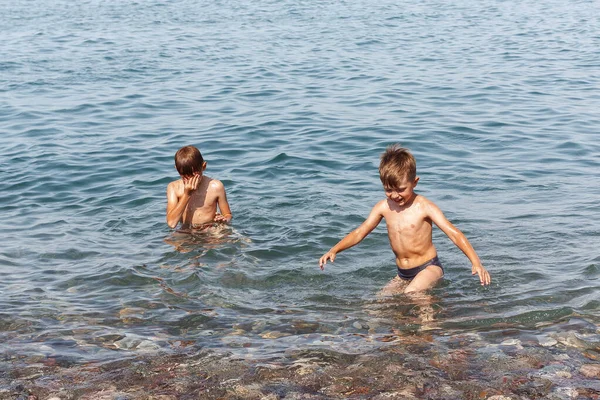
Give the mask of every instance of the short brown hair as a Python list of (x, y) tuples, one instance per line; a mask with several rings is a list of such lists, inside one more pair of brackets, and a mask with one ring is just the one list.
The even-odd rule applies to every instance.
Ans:
[(204, 163), (204, 160), (199, 150), (194, 146), (190, 146), (183, 147), (176, 152), (175, 157), (175, 165), (178, 172), (181, 176), (188, 176), (193, 175), (198, 172), (202, 172), (202, 167)]
[(379, 169), (380, 178), (384, 187), (397, 188), (401, 182), (406, 177), (409, 181), (413, 181), (416, 177), (416, 161), (414, 157), (409, 151), (408, 149), (402, 147), (398, 144), (394, 144), (387, 147), (384, 153), (382, 154)]

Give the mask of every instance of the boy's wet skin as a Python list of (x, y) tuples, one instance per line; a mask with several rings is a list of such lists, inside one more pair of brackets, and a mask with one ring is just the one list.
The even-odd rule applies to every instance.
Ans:
[[(219, 192), (221, 184), (215, 180), (209, 177), (201, 175), (197, 175), (191, 178), (187, 178), (187, 182), (191, 182), (190, 187), (192, 188), (187, 206), (182, 217), (182, 228), (189, 227), (196, 229), (201, 229), (206, 226), (215, 222), (225, 222), (223, 216), (217, 213), (217, 201), (213, 201), (215, 194)], [(186, 178), (183, 178), (185, 187)]]
[[(478, 274), (482, 285), (488, 285), (491, 280), (489, 274), (482, 265), (475, 251), (461, 231), (448, 221), (440, 209), (432, 202), (423, 196), (413, 193), (419, 179), (416, 175), (416, 163), (413, 156), (405, 149), (391, 145), (382, 156), (380, 167), (380, 177), (384, 187), (386, 198), (375, 205), (365, 221), (320, 258), (319, 265), (323, 270), (327, 260), (334, 261), (338, 253), (359, 243), (385, 218), (389, 241), (395, 256), (399, 277), (411, 280), (404, 289), (405, 293), (425, 290), (433, 286), (443, 275), (443, 269), (437, 258), (437, 252), (432, 240), (432, 224), (437, 225), (472, 262), (472, 274)], [(398, 289), (398, 281), (392, 281), (388, 284)]]
[(199, 229), (213, 223), (227, 223), (231, 220), (232, 216), (223, 184), (219, 180), (213, 179), (203, 175), (207, 165), (197, 148), (190, 146), (185, 146), (178, 151), (175, 156), (175, 165), (182, 179), (171, 182), (167, 187), (167, 211), (166, 219), (169, 226), (174, 229), (180, 222), (183, 229), (195, 228)]

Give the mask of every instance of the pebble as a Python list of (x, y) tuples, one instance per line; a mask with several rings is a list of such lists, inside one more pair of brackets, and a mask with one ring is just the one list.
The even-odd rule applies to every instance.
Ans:
[(551, 380), (554, 378), (568, 379), (572, 378), (572, 374), (568, 371), (568, 367), (563, 365), (548, 365), (537, 372), (536, 374), (541, 377)]
[(500, 343), (501, 346), (514, 346), (515, 348), (520, 350), (523, 349), (522, 342), (518, 339), (509, 339)]
[(141, 308), (135, 308), (131, 307), (133, 308), (124, 308), (119, 311), (119, 317), (122, 318), (133, 315), (143, 315), (145, 312), (145, 310)]
[(559, 342), (567, 346), (582, 349), (586, 349), (590, 347), (587, 342), (579, 337), (573, 332), (568, 332), (568, 333), (557, 335), (556, 338)]
[(362, 329), (362, 326), (360, 322), (357, 321), (353, 323), (353, 327), (357, 329)]
[(141, 340), (134, 338), (129, 337), (125, 337), (122, 339), (114, 342), (114, 344), (117, 348), (131, 350), (136, 348), (141, 342)]
[(307, 366), (309, 367), (301, 367), (299, 368), (295, 371), (297, 375), (302, 376), (308, 375), (311, 374), (315, 372), (315, 367), (311, 366)]
[(570, 387), (559, 387), (561, 388), (557, 388), (554, 392), (560, 395), (566, 396), (568, 398), (576, 399), (579, 395), (578, 391), (574, 388)]
[(315, 323), (304, 321), (295, 321), (290, 325), (300, 333), (310, 333), (315, 332), (319, 329), (320, 325), (319, 323)]
[(557, 371), (555, 375), (561, 378), (567, 379), (571, 379), (572, 378), (572, 374), (568, 371)]
[(291, 335), (289, 334), (277, 331), (268, 331), (270, 332), (266, 332), (260, 335), (263, 339), (275, 339)]
[(233, 394), (240, 397), (250, 397), (263, 398), (263, 395), (261, 391), (261, 386), (258, 384), (252, 384), (244, 386), (242, 385), (237, 385), (230, 389)]
[(150, 340), (142, 340), (137, 347), (137, 350), (142, 351), (155, 351), (160, 350), (160, 346), (154, 342)]
[(538, 342), (541, 346), (546, 347), (550, 347), (554, 346), (558, 344), (558, 342), (556, 339), (548, 337), (540, 337), (542, 338), (538, 338)]
[(38, 350), (42, 352), (53, 353), (55, 350), (51, 347), (47, 345), (42, 345), (38, 347)]
[(252, 331), (257, 332), (264, 331), (265, 327), (266, 329), (267, 324), (266, 322), (261, 320), (262, 321), (258, 321), (252, 325)]
[(160, 346), (153, 341), (136, 335), (130, 335), (118, 340), (113, 343), (117, 348), (125, 350), (153, 351), (159, 350)]
[(579, 370), (580, 373), (585, 376), (589, 378), (599, 378), (600, 380), (600, 365), (598, 364), (583, 364)]

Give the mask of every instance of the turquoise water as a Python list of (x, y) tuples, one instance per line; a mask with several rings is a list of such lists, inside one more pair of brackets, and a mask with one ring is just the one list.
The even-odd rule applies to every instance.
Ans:
[[(8, 1), (0, 13), (3, 44), (0, 48), (0, 230), (3, 238), (0, 250), (0, 351), (7, 357), (54, 356), (68, 364), (127, 357), (134, 351), (173, 350), (188, 344), (257, 359), (275, 357), (291, 349), (315, 346), (342, 352), (365, 352), (382, 345), (390, 331), (414, 333), (426, 328), (446, 337), (473, 332), (496, 337), (508, 329), (515, 336), (560, 325), (574, 317), (595, 325), (600, 321), (599, 172), (600, 4), (592, 1), (424, 1), (303, 2), (298, 0), (241, 2), (149, 1), (112, 3), (94, 0), (74, 3), (63, 1)], [(447, 276), (423, 301), (401, 296), (381, 303), (375, 295), (396, 272), (383, 223), (360, 245), (341, 254), (323, 273), (318, 267), (318, 257), (366, 218), (372, 206), (384, 196), (377, 172), (379, 154), (395, 141), (411, 149), (418, 161), (419, 192), (436, 202), (471, 241), (493, 278), (492, 286), (482, 289), (461, 252), (438, 230), (433, 236)], [(166, 185), (178, 177), (172, 161), (175, 150), (186, 144), (198, 145), (208, 162), (207, 175), (224, 181), (234, 218), (231, 229), (218, 235), (184, 235), (171, 231), (165, 223)], [(423, 317), (424, 310), (433, 310), (433, 320)]]

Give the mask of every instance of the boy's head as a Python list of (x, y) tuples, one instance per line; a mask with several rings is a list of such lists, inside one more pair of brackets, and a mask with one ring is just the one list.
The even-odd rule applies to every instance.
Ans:
[(384, 188), (398, 189), (406, 183), (416, 185), (417, 178), (416, 173), (416, 160), (408, 149), (400, 147), (397, 143), (387, 147), (384, 153), (382, 154), (379, 168), (380, 178)]
[(183, 147), (176, 152), (175, 157), (175, 165), (178, 172), (182, 177), (190, 177), (197, 174), (201, 174), (206, 167), (206, 163), (203, 158), (199, 150), (192, 145)]

